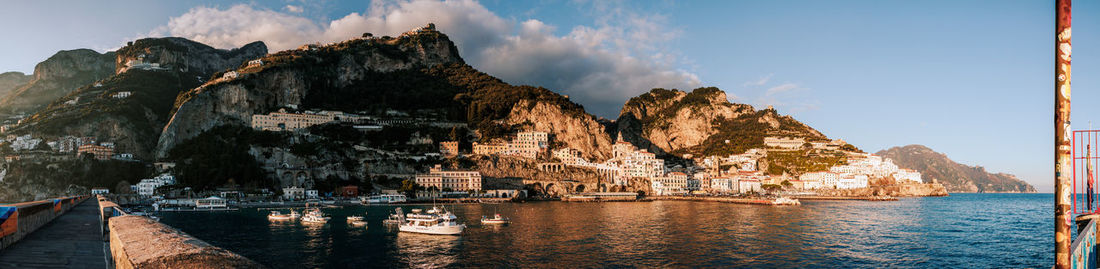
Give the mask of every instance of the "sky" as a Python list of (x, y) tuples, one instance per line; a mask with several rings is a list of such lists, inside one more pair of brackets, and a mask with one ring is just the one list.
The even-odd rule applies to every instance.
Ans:
[[(751, 104), (759, 109), (772, 105), (782, 114), (791, 115), (833, 138), (841, 138), (870, 152), (911, 144), (926, 145), (960, 163), (985, 167), (988, 171), (1014, 174), (1045, 192), (1053, 191), (1053, 73), (1054, 3), (1034, 0), (958, 1), (616, 1), (556, 0), (522, 1), (491, 0), (303, 1), (74, 1), (66, 3), (14, 0), (0, 10), (0, 71), (33, 72), (34, 65), (60, 50), (90, 48), (104, 53), (141, 37), (182, 36), (220, 48), (232, 48), (262, 39), (273, 52), (309, 43), (345, 40), (366, 32), (392, 36), (432, 21), (455, 42), (468, 64), (511, 83), (542, 86), (566, 95), (598, 116), (614, 119), (625, 100), (657, 87), (687, 90), (712, 85), (725, 90), (732, 102)], [(1100, 87), (1100, 44), (1100, 3), (1077, 1), (1074, 10), (1073, 127), (1079, 131), (1095, 120), (1100, 128)]]

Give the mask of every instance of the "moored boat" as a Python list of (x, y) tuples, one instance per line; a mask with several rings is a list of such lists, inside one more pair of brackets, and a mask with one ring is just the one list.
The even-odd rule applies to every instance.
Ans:
[(347, 216), (347, 222), (352, 225), (355, 226), (361, 226), (366, 225), (366, 221), (364, 220), (364, 216), (360, 216), (355, 215), (351, 216)]
[(457, 223), (457, 218), (454, 214), (443, 209), (434, 207), (423, 214), (420, 209), (415, 209), (410, 213), (404, 216), (399, 225), (399, 231), (405, 232), (440, 235), (457, 235), (462, 233), (466, 225)]
[(320, 210), (315, 208), (307, 212), (301, 219), (302, 222), (311, 223), (326, 223), (332, 217), (325, 216)]
[(405, 195), (397, 194), (383, 194), (379, 195), (375, 195), (367, 197), (364, 197), (360, 199), (361, 204), (382, 204), (403, 203), (407, 201), (407, 197)]
[[(284, 214), (278, 211), (271, 211), (271, 213), (266, 217), (270, 220), (275, 220), (279, 221), (284, 220), (290, 220), (294, 218), (294, 217), (288, 214)], [(293, 210), (292, 213), (293, 215)]]
[(506, 224), (510, 223), (510, 219), (504, 217), (500, 214), (493, 214), (495, 215), (491, 218), (484, 216), (482, 217), (481, 222), (483, 224)]

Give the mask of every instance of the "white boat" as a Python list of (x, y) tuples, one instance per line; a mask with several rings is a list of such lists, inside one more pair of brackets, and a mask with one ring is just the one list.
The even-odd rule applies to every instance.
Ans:
[(407, 197), (405, 195), (397, 194), (383, 194), (381, 195), (375, 195), (367, 197), (361, 197), (361, 204), (383, 204), (402, 203), (407, 201)]
[(391, 214), (387, 219), (383, 221), (383, 224), (388, 225), (398, 225), (402, 223), (403, 221), (401, 208), (397, 208), (396, 210), (397, 214)]
[(779, 197), (781, 198), (777, 198), (771, 203), (774, 205), (799, 205), (801, 204), (798, 200), (784, 197)]
[(292, 209), (288, 215), (291, 219), (298, 219), (301, 215), (297, 212), (293, 210)]
[[(420, 209), (413, 209), (412, 212), (406, 215), (400, 220), (399, 231), (403, 232), (442, 235), (459, 235), (465, 229), (466, 225), (457, 223), (457, 218), (454, 214), (434, 206), (433, 208), (422, 214)], [(398, 214), (401, 212), (399, 207)]]
[(352, 216), (348, 216), (347, 218), (347, 222), (354, 226), (362, 226), (366, 225), (365, 217), (363, 216), (358, 216), (354, 215)]
[(506, 224), (510, 223), (510, 219), (504, 217), (500, 214), (494, 214), (494, 217), (490, 218), (485, 216), (482, 217), (481, 222), (483, 224)]
[(332, 217), (325, 216), (320, 210), (315, 208), (307, 212), (301, 219), (302, 222), (313, 223), (326, 223)]
[(270, 220), (290, 220), (294, 218), (293, 216), (286, 214), (282, 214), (281, 212), (277, 211), (271, 211), (271, 212), (268, 216), (269, 221)]

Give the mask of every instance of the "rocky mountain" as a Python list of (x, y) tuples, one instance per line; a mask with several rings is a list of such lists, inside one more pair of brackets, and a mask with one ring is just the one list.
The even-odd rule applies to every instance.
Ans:
[(751, 105), (730, 103), (725, 93), (718, 88), (708, 87), (686, 92), (677, 90), (655, 89), (627, 101), (617, 121), (618, 134), (625, 140), (657, 154), (671, 153), (678, 156), (687, 153), (699, 155), (725, 155), (733, 153), (740, 153), (750, 148), (763, 147), (764, 136), (783, 136), (808, 138), (808, 140), (825, 140), (826, 136), (789, 116), (781, 116), (774, 109), (756, 110)]
[(267, 53), (267, 47), (263, 42), (257, 41), (232, 50), (220, 50), (201, 43), (178, 37), (167, 37), (163, 38), (146, 38), (137, 40), (118, 50), (118, 57), (114, 60), (116, 73), (121, 73), (125, 71), (128, 63), (132, 61), (138, 61), (151, 64), (155, 63), (164, 68), (183, 73), (193, 73), (209, 75), (227, 69), (237, 67), (246, 61), (261, 57)]
[(980, 166), (971, 166), (954, 162), (944, 154), (936, 152), (929, 148), (921, 145), (909, 145), (902, 147), (895, 147), (877, 152), (876, 154), (893, 160), (899, 167), (916, 170), (922, 173), (922, 177), (926, 180), (935, 180), (944, 185), (949, 192), (1036, 192), (1034, 187), (1013, 175), (1004, 173), (990, 173)]
[[(266, 54), (266, 46), (259, 41), (234, 50), (218, 50), (200, 43), (180, 38), (146, 38), (134, 42), (118, 51), (116, 60), (110, 62), (119, 64), (118, 73), (90, 85), (85, 85), (53, 101), (47, 106), (31, 116), (15, 129), (13, 133), (33, 133), (37, 136), (54, 137), (67, 136), (93, 136), (102, 141), (110, 141), (115, 143), (119, 152), (133, 153), (137, 158), (150, 159), (160, 133), (167, 122), (176, 98), (180, 93), (198, 86), (215, 72), (236, 67), (249, 59), (259, 58)], [(126, 63), (134, 59), (144, 59), (145, 63), (159, 63), (159, 68), (142, 69), (138, 68), (126, 70)]]
[(36, 65), (32, 79), (28, 82), (13, 89), (0, 100), (0, 112), (16, 114), (23, 113), (29, 114), (80, 87), (110, 76), (115, 72), (115, 52), (109, 52), (102, 54), (89, 49), (77, 49), (75, 50), (60, 51), (46, 60)]
[(33, 76), (23, 74), (22, 72), (6, 72), (4, 73), (0, 73), (0, 95), (5, 95), (13, 89), (18, 86), (25, 84), (31, 80)]
[(580, 106), (545, 88), (510, 85), (468, 66), (458, 54), (458, 50), (446, 35), (429, 26), (394, 37), (364, 37), (325, 46), (304, 46), (297, 50), (289, 50), (264, 57), (262, 66), (249, 66), (234, 70), (238, 76), (213, 80), (180, 96), (176, 104), (176, 111), (159, 140), (157, 156), (164, 157), (174, 146), (207, 130), (222, 125), (249, 125), (253, 114), (269, 113), (280, 108), (321, 109), (352, 111), (375, 111), (398, 110), (411, 112), (428, 111), (444, 120), (466, 122), (484, 139), (503, 137), (512, 131), (523, 129), (548, 131), (566, 145), (583, 150), (592, 158), (606, 157), (611, 141), (603, 126)]

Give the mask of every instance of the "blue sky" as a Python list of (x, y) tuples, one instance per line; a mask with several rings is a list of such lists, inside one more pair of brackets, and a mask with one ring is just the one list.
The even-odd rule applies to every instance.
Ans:
[[(146, 36), (182, 35), (225, 49), (261, 38), (276, 50), (301, 43), (326, 42), (352, 37), (365, 30), (389, 35), (432, 20), (458, 43), (464, 57), (475, 67), (513, 83), (536, 84), (567, 94), (599, 116), (615, 117), (624, 100), (654, 87), (716, 86), (726, 91), (733, 101), (757, 106), (774, 105), (781, 114), (789, 114), (834, 138), (841, 138), (870, 151), (908, 144), (924, 144), (962, 163), (985, 166), (989, 171), (1013, 173), (1045, 192), (1052, 191), (1053, 4), (1048, 1), (671, 1), (642, 2), (588, 1), (384, 1), (255, 1), (230, 2), (214, 1), (129, 1), (50, 3), (43, 1), (14, 1), (0, 11), (0, 23), (5, 37), (0, 46), (0, 70), (31, 72), (34, 64), (63, 49), (92, 48), (101, 51), (117, 48), (127, 41)], [(1076, 1), (1074, 21), (1074, 127), (1084, 129), (1092, 119), (1100, 125), (1096, 77), (1100, 63), (1095, 44), (1100, 44), (1100, 3)]]

